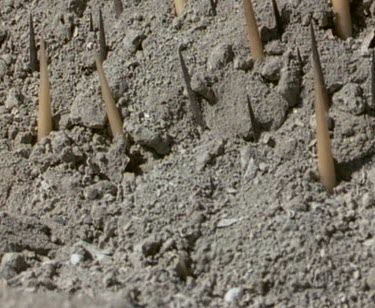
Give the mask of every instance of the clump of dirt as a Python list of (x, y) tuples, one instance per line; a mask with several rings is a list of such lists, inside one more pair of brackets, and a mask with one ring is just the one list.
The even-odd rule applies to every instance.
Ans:
[[(241, 1), (189, 1), (181, 17), (174, 17), (172, 1), (123, 1), (123, 13), (116, 17), (112, 1), (15, 1), (4, 1), (1, 7), (0, 52), (0, 151), (2, 176), (0, 182), (0, 300), (5, 308), (16, 301), (18, 307), (38, 306), (38, 302), (85, 307), (235, 307), (372, 307), (375, 300), (375, 221), (374, 114), (371, 91), (371, 55), (374, 45), (375, 7), (371, 1), (353, 1), (354, 37), (345, 41), (334, 36), (332, 9), (328, 4), (305, 0), (277, 0), (283, 25), (281, 37), (274, 20), (271, 1), (253, 1), (266, 53), (264, 60), (254, 62), (250, 56)], [(313, 76), (311, 70), (309, 24), (315, 23), (318, 46), (328, 91), (333, 103), (330, 110), (332, 143), (339, 183), (332, 195), (327, 194), (318, 179), (315, 144)], [(33, 15), (37, 43), (42, 33), (47, 43), (55, 131), (37, 144), (36, 119), (38, 99), (39, 74), (29, 70), (29, 13)], [(101, 95), (93, 54), (98, 48), (99, 7), (103, 15), (109, 53), (104, 68), (115, 100), (123, 118), (126, 137), (112, 140)], [(179, 49), (184, 58), (205, 125), (198, 125), (193, 116), (179, 60)], [(249, 103), (254, 114), (254, 121), (250, 120)]]

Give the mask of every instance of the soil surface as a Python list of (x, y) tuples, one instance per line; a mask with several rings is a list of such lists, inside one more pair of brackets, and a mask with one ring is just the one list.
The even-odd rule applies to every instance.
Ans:
[[(371, 56), (375, 43), (375, 1), (352, 1), (353, 38), (343, 41), (335, 35), (330, 1), (278, 0), (282, 27), (277, 29), (270, 1), (253, 1), (266, 55), (265, 59), (254, 62), (251, 58), (246, 32), (242, 0), (190, 0), (182, 16), (175, 18), (171, 0), (146, 1), (136, 0), (123, 1), (123, 11), (117, 18), (112, 1), (86, 0), (1, 0), (0, 17), (0, 307), (375, 307), (375, 145), (374, 98), (371, 94)], [(328, 194), (319, 181), (316, 153), (313, 78), (311, 67), (310, 23), (314, 24), (326, 84), (333, 103), (329, 113), (333, 152), (336, 162), (338, 184), (333, 194)], [(33, 16), (37, 45), (43, 35), (47, 45), (54, 123), (54, 132), (37, 144), (36, 120), (38, 105), (39, 73), (29, 70), (29, 13)], [(109, 52), (103, 66), (124, 121), (125, 137), (112, 139), (109, 129), (93, 55), (98, 49), (99, 7), (102, 12)], [(186, 86), (179, 58), (179, 51), (189, 74)], [(254, 120), (250, 121), (249, 104), (252, 108)]]

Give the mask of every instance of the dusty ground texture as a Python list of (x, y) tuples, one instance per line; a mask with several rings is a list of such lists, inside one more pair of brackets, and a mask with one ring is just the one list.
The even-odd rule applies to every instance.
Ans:
[[(250, 57), (241, 1), (219, 0), (214, 11), (209, 1), (191, 0), (181, 18), (174, 17), (170, 0), (124, 1), (124, 12), (116, 20), (112, 1), (56, 0), (2, 0), (0, 11), (0, 297), (2, 307), (78, 307), (375, 307), (375, 204), (374, 111), (370, 82), (371, 53), (374, 46), (375, 6), (373, 0), (352, 1), (354, 38), (342, 42), (332, 31), (332, 11), (327, 1), (278, 0), (284, 26), (282, 37), (276, 31), (270, 1), (253, 1), (267, 55), (264, 60), (254, 63)], [(337, 165), (339, 183), (333, 195), (327, 194), (317, 179), (309, 27), (310, 22), (314, 23), (326, 81), (333, 103), (330, 113), (333, 150)], [(28, 20), (31, 11), (38, 40), (42, 33), (47, 41), (55, 131), (40, 143), (36, 143), (36, 122), (39, 75), (28, 70)], [(127, 138), (113, 141), (109, 133), (92, 52), (98, 48), (98, 7), (102, 9), (110, 52), (104, 66), (115, 98), (123, 116)], [(201, 127), (194, 122), (178, 58), (180, 47), (192, 80), (191, 85), (199, 100), (204, 123)], [(250, 123), (247, 95), (254, 111), (255, 129)], [(300, 50), (302, 63), (298, 61), (297, 46)], [(89, 29), (92, 12), (94, 29)]]

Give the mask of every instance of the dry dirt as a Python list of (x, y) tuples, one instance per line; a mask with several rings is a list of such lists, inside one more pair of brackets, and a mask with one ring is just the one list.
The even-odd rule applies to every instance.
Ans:
[[(374, 307), (375, 297), (375, 169), (374, 106), (371, 91), (371, 56), (375, 43), (375, 2), (370, 0), (352, 1), (354, 39), (339, 40), (333, 31), (333, 14), (328, 0), (278, 0), (283, 23), (282, 35), (276, 30), (270, 1), (253, 1), (267, 57), (254, 63), (250, 57), (241, 0), (219, 0), (213, 10), (209, 0), (190, 0), (183, 16), (174, 18), (171, 0), (126, 0), (122, 14), (116, 19), (112, 1), (85, 0), (1, 0), (0, 19), (0, 287), (0, 307)], [(331, 136), (339, 182), (333, 195), (327, 194), (318, 180), (315, 141), (313, 107), (314, 94), (310, 58), (311, 53), (309, 26), (313, 22), (326, 83), (333, 102), (330, 112)], [(43, 34), (47, 44), (55, 131), (39, 143), (35, 142), (39, 76), (29, 70), (29, 13), (33, 14), (37, 43)], [(124, 119), (125, 138), (112, 141), (105, 114), (93, 54), (98, 47), (98, 8), (103, 12), (109, 52), (104, 67), (116, 101)], [(200, 109), (190, 107), (178, 55), (179, 48), (187, 66)], [(192, 113), (201, 113), (204, 124), (198, 126)], [(254, 111), (255, 122), (251, 125), (248, 106), (249, 101)], [(95, 27), (90, 30), (90, 13)], [(298, 46), (302, 62), (296, 56)]]

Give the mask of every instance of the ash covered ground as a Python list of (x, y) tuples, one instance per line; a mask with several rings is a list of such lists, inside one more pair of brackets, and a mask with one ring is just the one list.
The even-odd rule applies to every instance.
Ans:
[[(334, 34), (332, 9), (327, 1), (278, 0), (283, 24), (282, 36), (277, 31), (270, 1), (253, 1), (266, 53), (264, 60), (252, 62), (247, 38), (242, 1), (219, 0), (214, 11), (209, 1), (190, 0), (182, 16), (174, 17), (172, 1), (123, 1), (124, 12), (116, 19), (112, 1), (89, 0), (47, 1), (2, 0), (0, 11), (0, 198), (0, 301), (3, 307), (217, 307), (375, 307), (375, 222), (374, 109), (371, 92), (371, 54), (375, 44), (375, 2), (367, 0), (352, 2), (353, 38), (343, 41)], [(311, 50), (309, 27), (311, 21), (315, 26), (319, 52), (328, 90), (333, 102), (330, 112), (333, 154), (336, 160), (338, 183), (333, 194), (327, 194), (318, 179), (316, 154), (313, 79), (310, 61)], [(54, 123), (54, 132), (37, 144), (36, 120), (38, 101), (39, 73), (29, 71), (29, 13), (33, 16), (37, 42), (43, 34), (47, 44)], [(93, 55), (98, 46), (98, 8), (103, 12), (109, 52), (104, 68), (123, 119), (127, 138), (112, 140), (106, 117)], [(191, 85), (197, 96), (205, 125), (199, 125), (194, 121), (178, 57), (180, 48), (191, 77)], [(249, 101), (253, 109), (256, 125), (251, 125), (248, 108)], [(90, 13), (95, 27), (90, 30)], [(297, 58), (298, 46), (302, 61)]]

